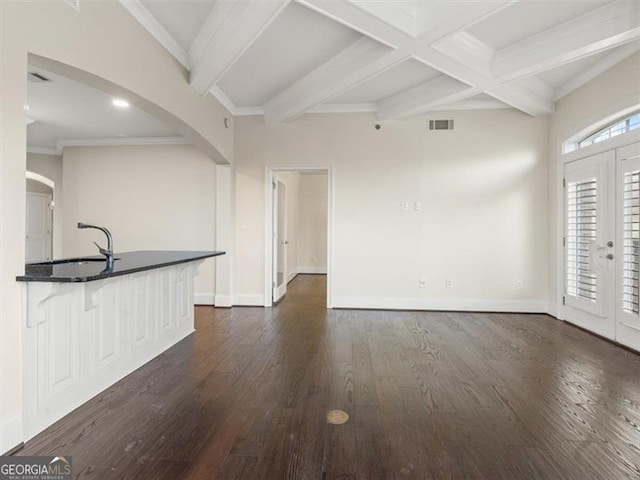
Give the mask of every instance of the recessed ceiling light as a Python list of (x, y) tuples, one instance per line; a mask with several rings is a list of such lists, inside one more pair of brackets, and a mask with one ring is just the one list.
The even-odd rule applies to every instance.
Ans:
[(113, 105), (120, 108), (126, 108), (130, 106), (129, 102), (123, 99), (115, 98), (112, 102)]

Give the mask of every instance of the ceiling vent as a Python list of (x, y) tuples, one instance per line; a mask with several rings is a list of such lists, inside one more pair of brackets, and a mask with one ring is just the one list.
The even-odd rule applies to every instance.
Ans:
[(454, 130), (454, 121), (451, 119), (439, 119), (437, 120), (429, 120), (428, 124), (429, 130)]
[(36, 83), (41, 82), (50, 82), (51, 80), (43, 75), (39, 73), (35, 72), (29, 72), (28, 75), (28, 81)]

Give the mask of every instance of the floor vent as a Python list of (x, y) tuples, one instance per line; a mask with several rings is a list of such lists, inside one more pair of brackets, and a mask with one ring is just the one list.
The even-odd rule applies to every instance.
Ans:
[(29, 72), (28, 75), (28, 81), (36, 83), (39, 82), (47, 82), (51, 81), (50, 79), (36, 72)]
[(454, 121), (451, 119), (440, 119), (438, 120), (429, 120), (428, 125), (430, 130), (454, 130)]

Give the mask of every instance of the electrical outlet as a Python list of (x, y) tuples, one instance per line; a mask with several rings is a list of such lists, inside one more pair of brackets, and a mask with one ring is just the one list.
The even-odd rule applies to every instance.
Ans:
[(446, 288), (451, 288), (453, 287), (453, 283), (452, 280), (448, 279), (446, 281)]
[(407, 202), (401, 202), (401, 210), (404, 211), (408, 211), (409, 209), (409, 203)]
[(523, 281), (519, 280), (520, 281), (517, 281), (516, 285), (517, 289), (523, 289)]
[(418, 287), (421, 288), (426, 288), (427, 284), (427, 281), (424, 279), (420, 279), (418, 282)]
[(421, 211), (422, 209), (422, 207), (421, 202), (414, 202), (414, 210), (417, 211)]

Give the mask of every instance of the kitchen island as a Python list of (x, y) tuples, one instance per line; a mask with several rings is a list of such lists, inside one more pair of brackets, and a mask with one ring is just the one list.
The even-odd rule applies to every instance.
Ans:
[(24, 369), (23, 390), (25, 441), (187, 336), (194, 331), (193, 285), (198, 265), (206, 259), (225, 254), (211, 251), (136, 251), (117, 253), (111, 264), (102, 257), (88, 257), (26, 265), (24, 275), (17, 277), (18, 281), (25, 282), (24, 295), (23, 349)]

